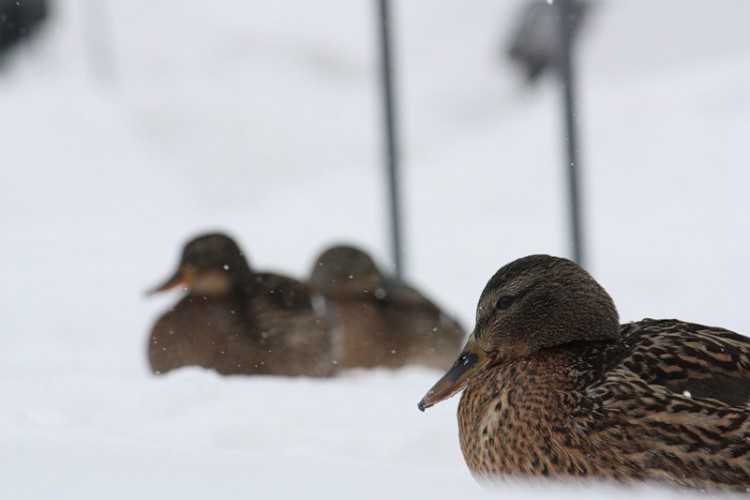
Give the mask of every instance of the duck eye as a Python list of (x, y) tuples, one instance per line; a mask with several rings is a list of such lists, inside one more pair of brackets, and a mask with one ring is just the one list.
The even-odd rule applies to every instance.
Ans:
[(513, 303), (516, 297), (507, 295), (505, 296), (500, 297), (496, 303), (496, 308), (499, 309), (504, 310), (509, 308)]

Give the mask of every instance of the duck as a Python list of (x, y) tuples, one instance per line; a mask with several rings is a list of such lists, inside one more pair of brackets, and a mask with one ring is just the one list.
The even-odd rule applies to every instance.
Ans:
[(331, 376), (338, 370), (326, 318), (318, 315), (313, 308), (311, 289), (298, 280), (279, 274), (253, 271), (240, 247), (233, 238), (223, 233), (214, 232), (199, 235), (185, 243), (177, 269), (166, 281), (148, 291), (149, 295), (182, 286), (184, 294), (176, 304), (157, 319), (149, 335), (147, 352), (150, 369), (155, 374), (162, 374), (187, 366), (197, 366), (214, 370), (223, 375), (272, 375), (322, 377)]
[(418, 365), (445, 370), (452, 364), (465, 340), (465, 331), (456, 320), (443, 312), (441, 308), (411, 285), (384, 274), (366, 251), (350, 244), (336, 244), (326, 249), (316, 258), (308, 280), (309, 286), (323, 298), (329, 321), (333, 328), (343, 368), (367, 368), (382, 367), (395, 368), (411, 365)]
[(502, 266), (489, 280), (478, 301), (475, 326), (457, 360), (417, 404), (422, 411), (462, 391), (457, 412), (460, 448), (471, 475), (484, 484), (511, 478), (551, 478), (576, 482), (593, 479), (630, 484), (654, 482), (671, 486), (716, 491), (750, 492), (750, 339), (733, 331), (671, 319), (645, 319), (621, 325), (613, 299), (587, 271), (568, 259), (546, 255), (531, 255)]

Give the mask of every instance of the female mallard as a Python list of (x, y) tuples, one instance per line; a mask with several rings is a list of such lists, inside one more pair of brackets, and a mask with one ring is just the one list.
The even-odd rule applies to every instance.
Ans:
[(485, 479), (518, 475), (612, 479), (629, 482), (654, 480), (687, 487), (750, 491), (750, 339), (720, 328), (702, 326), (674, 320), (645, 320), (620, 326), (615, 306), (606, 291), (585, 271), (570, 260), (544, 255), (524, 257), (503, 267), (491, 278), (480, 297), (474, 330), (458, 360), (418, 404), (421, 411), (465, 389), (458, 407), (460, 443), (465, 460), (476, 478)]
[(185, 245), (180, 263), (175, 274), (151, 292), (163, 291), (182, 284), (188, 293), (157, 321), (149, 337), (148, 358), (153, 372), (162, 373), (185, 366), (195, 365), (213, 369), (223, 374), (257, 374), (323, 376), (332, 375), (336, 366), (327, 321), (313, 312), (310, 289), (296, 280), (275, 274), (254, 272), (249, 266), (241, 250), (231, 238), (222, 234), (206, 234), (193, 239)]
[(418, 364), (447, 370), (458, 353), (465, 338), (464, 330), (456, 322), (441, 311), (439, 307), (415, 289), (404, 283), (383, 275), (371, 257), (361, 249), (350, 246), (338, 245), (327, 249), (316, 259), (309, 281), (310, 286), (325, 298), (329, 318), (337, 333), (341, 350), (342, 365), (347, 368), (384, 366), (398, 367), (410, 364)]

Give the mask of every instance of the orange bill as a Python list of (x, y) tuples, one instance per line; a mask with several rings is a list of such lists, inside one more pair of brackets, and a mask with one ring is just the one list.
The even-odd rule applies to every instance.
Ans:
[(190, 288), (193, 282), (193, 274), (181, 266), (173, 275), (162, 284), (151, 289), (146, 292), (149, 295), (171, 289), (177, 286), (181, 285), (187, 288)]

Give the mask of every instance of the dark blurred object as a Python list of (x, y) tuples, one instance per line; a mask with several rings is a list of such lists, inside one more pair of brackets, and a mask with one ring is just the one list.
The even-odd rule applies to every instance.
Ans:
[(584, 20), (589, 6), (587, 0), (532, 0), (523, 7), (517, 28), (506, 54), (519, 65), (525, 73), (528, 84), (534, 84), (549, 67), (559, 76), (563, 107), (564, 128), (563, 137), (566, 153), (565, 167), (568, 183), (568, 197), (570, 213), (571, 244), (573, 251), (572, 259), (580, 265), (585, 267), (581, 199), (580, 195), (578, 151), (580, 147), (577, 136), (574, 58), (573, 44)]
[(400, 161), (397, 124), (397, 108), (395, 100), (392, 40), (391, 31), (392, 31), (391, 12), (389, 0), (378, 0), (378, 15), (377, 19), (379, 36), (381, 84), (383, 103), (383, 115), (385, 138), (385, 158), (387, 172), (391, 229), (391, 240), (393, 267), (396, 278), (400, 279), (404, 276), (402, 225), (400, 194)]
[(382, 366), (395, 368), (414, 364), (446, 370), (459, 354), (465, 339), (465, 330), (452, 318), (420, 291), (399, 279), (383, 272), (366, 251), (356, 247), (344, 244), (329, 247), (316, 259), (307, 285), (323, 299), (318, 302), (317, 310), (322, 312), (332, 325), (332, 334), (340, 354), (339, 366), (343, 368), (370, 368)]
[[(548, 67), (560, 68), (560, 23), (558, 18), (559, 10), (555, 8), (554, 4), (546, 1), (533, 0), (525, 5), (520, 14), (520, 20), (507, 52), (508, 56), (522, 67), (529, 83), (536, 81)], [(574, 41), (588, 9), (588, 2), (581, 0), (571, 0), (567, 10), (569, 33)]]
[(49, 11), (47, 0), (0, 0), (0, 59), (13, 47), (33, 33), (37, 31), (43, 24), (48, 15)]

